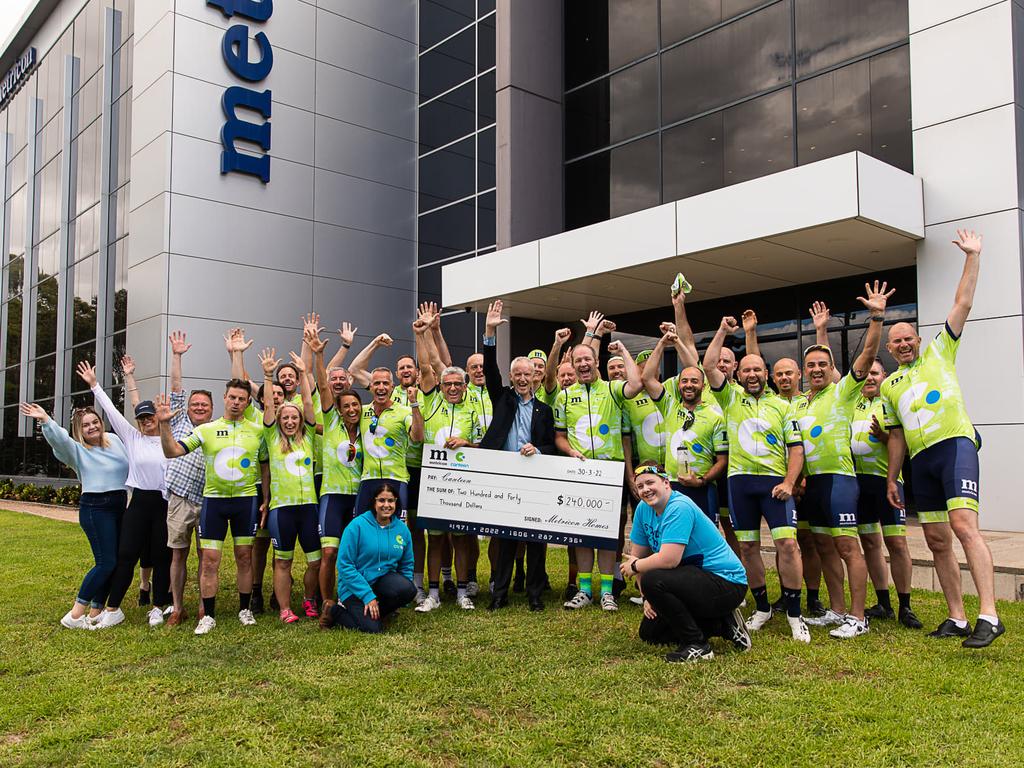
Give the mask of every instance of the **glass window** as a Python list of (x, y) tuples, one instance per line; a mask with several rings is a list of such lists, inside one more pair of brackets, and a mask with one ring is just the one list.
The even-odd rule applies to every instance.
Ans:
[(474, 250), (476, 218), (475, 201), (471, 199), (419, 217), (419, 256), (418, 263), (422, 265)]
[[(17, 403), (20, 399), (20, 367), (16, 366), (7, 370), (5, 379), (5, 403)], [(5, 425), (5, 434), (15, 435), (17, 430), (16, 422), (13, 429)], [(6, 411), (10, 411), (17, 412), (17, 405), (12, 408), (7, 408)]]
[[(111, 194), (111, 205), (115, 213), (111, 220), (111, 227), (113, 231), (109, 233), (108, 242), (122, 237), (128, 233), (130, 206), (130, 182)], [(99, 227), (97, 218), (97, 232)]]
[(724, 143), (723, 112), (702, 117), (671, 129), (663, 133), (663, 178), (664, 200), (669, 201), (677, 200), (720, 188), (724, 179)]
[(496, 244), (496, 193), (492, 191), (488, 193), (479, 195), (477, 199), (478, 215), (477, 244), (478, 248), (490, 247)]
[[(82, 392), (89, 393), (89, 389), (82, 380), (75, 372), (80, 362), (94, 362), (96, 353), (95, 340), (79, 346), (72, 349), (72, 361), (71, 370), (72, 374), (69, 378), (69, 384), (71, 392)], [(91, 400), (84, 404), (91, 405)], [(75, 403), (75, 407), (79, 407), (79, 403)]]
[[(8, 367), (17, 365), (20, 361), (21, 347), (22, 303), (22, 298), (18, 296), (11, 299), (7, 304), (6, 351), (5, 363)], [(8, 378), (11, 375), (9, 371)]]
[(35, 355), (41, 356), (53, 353), (56, 348), (57, 304), (57, 294), (58, 288), (56, 278), (52, 278), (42, 283), (37, 287), (36, 302)]
[(496, 183), (495, 167), (496, 161), (495, 126), (479, 133), (477, 137), (477, 190), (481, 191), (490, 189), (495, 187)]
[(65, 56), (71, 53), (71, 38), (69, 31), (64, 33), (55, 45), (50, 49), (39, 63), (34, 79), (37, 90), (37, 96), (40, 101), (39, 108), (39, 115), (40, 125), (45, 124), (63, 108)]
[(565, 95), (565, 150), (567, 158), (577, 157), (607, 146), (610, 142), (610, 106), (609, 79), (606, 78)]
[(114, 0), (113, 5), (116, 10), (121, 14), (120, 25), (120, 33), (119, 37), (121, 45), (132, 39), (132, 34), (134, 27), (134, 8), (135, 0)]
[(35, 186), (37, 219), (36, 223), (35, 242), (40, 241), (57, 230), (60, 223), (61, 206), (60, 183), (60, 154), (37, 173)]
[(37, 152), (36, 162), (42, 166), (61, 151), (63, 135), (63, 110), (59, 110), (52, 120), (38, 133), (36, 142)]
[(662, 56), (663, 119), (665, 123), (671, 123), (787, 82), (790, 78), (790, 25), (789, 0), (768, 7), (668, 51)]
[(133, 61), (133, 45), (123, 46), (114, 53), (112, 61), (114, 90), (112, 95), (115, 100), (125, 93), (132, 85)]
[(907, 0), (874, 0), (868, 3), (861, 0), (796, 0), (796, 23), (797, 75), (803, 76), (904, 39), (909, 34), (908, 5)]
[(733, 184), (758, 178), (793, 166), (792, 89), (787, 88), (724, 110), (724, 184)]
[(657, 0), (565, 0), (565, 73), (566, 87), (574, 87), (655, 51), (658, 45)]
[(652, 58), (566, 95), (565, 107), (566, 131), (566, 150), (568, 157), (576, 157), (655, 129), (658, 122), (657, 59)]
[(95, 338), (96, 332), (96, 314), (98, 279), (98, 257), (93, 255), (75, 265), (72, 269), (74, 282), (73, 315), (73, 324), (72, 344), (80, 344)]
[(423, 212), (468, 196), (474, 194), (475, 160), (474, 156), (475, 139), (471, 136), (444, 149), (436, 151), (420, 159), (419, 190), (419, 212)]
[(476, 42), (474, 29), (471, 27), (420, 56), (420, 99), (421, 103), (475, 76), (475, 50)]
[(661, 28), (662, 44), (666, 46), (699, 33), (730, 18), (764, 3), (766, 0), (661, 0)]
[(496, 71), (492, 71), (487, 74), (480, 76), (478, 80), (477, 127), (481, 128), (496, 123)]
[(424, 295), (437, 298), (440, 304), (441, 288), (441, 274), (442, 264), (433, 264), (421, 268), (417, 270), (417, 289), (420, 295), (420, 301), (431, 300), (424, 298)]
[(89, 209), (80, 215), (70, 224), (70, 235), (73, 245), (72, 262), (76, 262), (89, 255), (96, 252), (99, 248), (100, 225), (99, 220), (99, 205), (94, 205)]
[(477, 7), (478, 16), (483, 16), (495, 10), (496, 6), (496, 0), (478, 0)]
[(8, 265), (4, 268), (5, 277), (8, 280), (6, 297), (11, 298), (20, 295), (23, 289), (23, 283), (24, 257), (18, 257), (11, 260)]
[(97, 73), (80, 89), (73, 99), (73, 107), (75, 116), (74, 133), (81, 132), (100, 116), (102, 102), (102, 74)]
[(27, 145), (28, 125), (28, 104), (34, 85), (30, 83), (27, 87), (21, 89), (8, 103), (8, 130), (11, 135), (11, 144), (8, 152), (13, 154), (18, 152)]
[(130, 179), (132, 92), (130, 88), (125, 94), (113, 104), (111, 113), (112, 129), (117, 133), (112, 137), (111, 176), (111, 190), (117, 188)]
[(614, 217), (651, 207), (660, 203), (660, 178), (658, 136), (651, 136), (616, 148), (611, 151), (610, 204), (610, 214)]
[(429, 48), (473, 22), (475, 15), (475, 0), (421, 0), (419, 14), (420, 43), (421, 49)]
[(6, 194), (9, 197), (26, 183), (27, 175), (27, 151), (23, 149), (11, 159), (7, 166), (7, 183)]
[(420, 151), (424, 152), (449, 143), (454, 140), (472, 133), (476, 124), (475, 113), (476, 83), (470, 82), (419, 108)]
[(85, 210), (99, 201), (101, 181), (100, 155), (101, 151), (101, 121), (94, 121), (79, 137), (73, 140), (72, 145), (75, 168), (74, 188), (77, 194), (72, 214)]
[[(127, 353), (126, 346), (126, 335), (124, 330), (111, 336), (110, 341), (110, 359), (111, 370), (119, 370), (121, 358)], [(111, 398), (117, 408), (123, 411), (124, 401), (124, 387), (115, 387), (111, 393)]]
[(608, 192), (608, 183), (610, 171), (610, 152), (605, 152), (567, 164), (565, 168), (565, 203), (566, 229), (572, 229), (608, 219), (610, 212)]
[(496, 15), (492, 15), (478, 22), (477, 28), (478, 32), (477, 71), (483, 72), (496, 66)]
[[(117, 333), (126, 329), (128, 297), (128, 254), (127, 250), (128, 238), (122, 238), (113, 244), (114, 256), (113, 264), (114, 270), (114, 287), (113, 328)], [(112, 359), (118, 362), (124, 353), (122, 340), (122, 352)], [(98, 325), (104, 322), (102, 318), (98, 318)], [(102, 330), (98, 326), (97, 333)], [(116, 364), (113, 369), (118, 369)]]
[(50, 355), (45, 357), (37, 359), (32, 363), (34, 374), (34, 399), (51, 398), (54, 396), (55, 373), (55, 364), (56, 360), (55, 355)]
[(870, 152), (871, 146), (870, 121), (870, 77), (869, 62), (864, 60), (797, 84), (797, 97), (798, 163), (804, 164), (855, 150)]
[(913, 162), (909, 60), (909, 46), (903, 46), (889, 52), (873, 57), (869, 61), (871, 85), (871, 155), (912, 174)]
[(35, 247), (35, 257), (37, 269), (37, 282), (41, 282), (57, 274), (59, 267), (59, 233), (55, 233)]
[(9, 199), (5, 205), (6, 229), (8, 241), (8, 258), (25, 255), (26, 227), (26, 204), (27, 191), (23, 186), (17, 193)]
[(86, 82), (101, 66), (103, 49), (103, 6), (99, 0), (89, 0), (88, 5), (76, 16), (74, 24), (74, 55), (79, 59), (80, 77), (80, 82)]

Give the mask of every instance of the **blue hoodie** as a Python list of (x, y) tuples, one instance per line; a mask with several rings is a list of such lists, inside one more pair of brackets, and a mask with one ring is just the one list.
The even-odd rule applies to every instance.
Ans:
[(411, 535), (407, 525), (395, 516), (386, 527), (381, 527), (372, 511), (368, 510), (354, 519), (345, 527), (341, 540), (337, 563), (338, 577), (337, 589), (339, 603), (353, 596), (365, 604), (376, 598), (371, 584), (388, 573), (396, 572), (411, 580), (413, 575), (413, 555)]

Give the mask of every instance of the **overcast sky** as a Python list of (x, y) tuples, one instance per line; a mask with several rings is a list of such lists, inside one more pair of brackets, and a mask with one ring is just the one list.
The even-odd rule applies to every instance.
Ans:
[(17, 24), (21, 19), (26, 10), (35, 0), (0, 0), (0, 45), (7, 40)]

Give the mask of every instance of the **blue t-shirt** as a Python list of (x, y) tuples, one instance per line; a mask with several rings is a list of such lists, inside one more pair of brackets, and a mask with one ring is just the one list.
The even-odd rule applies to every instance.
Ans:
[(659, 516), (646, 502), (641, 502), (635, 510), (630, 539), (636, 545), (646, 547), (657, 553), (666, 542), (685, 545), (681, 565), (695, 565), (726, 580), (740, 584), (747, 584), (744, 567), (715, 526), (693, 501), (679, 492), (673, 491), (664, 511)]

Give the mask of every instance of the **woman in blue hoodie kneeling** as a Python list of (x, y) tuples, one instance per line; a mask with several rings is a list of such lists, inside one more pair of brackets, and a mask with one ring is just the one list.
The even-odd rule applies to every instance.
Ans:
[(383, 632), (385, 620), (399, 608), (412, 600), (417, 591), (412, 581), (413, 557), (411, 534), (405, 523), (397, 517), (398, 493), (393, 484), (385, 482), (376, 492), (372, 500), (373, 509), (363, 512), (344, 529), (337, 558), (338, 584), (338, 602), (325, 600), (320, 618), (321, 628), (330, 628), (336, 625), (369, 633)]

